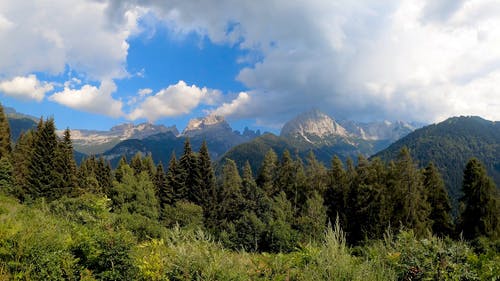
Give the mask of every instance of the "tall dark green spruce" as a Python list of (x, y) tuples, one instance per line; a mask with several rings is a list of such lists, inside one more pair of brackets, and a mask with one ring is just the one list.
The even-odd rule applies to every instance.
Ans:
[(33, 198), (46, 197), (49, 201), (61, 197), (64, 193), (61, 174), (57, 170), (57, 158), (58, 142), (55, 130), (54, 120), (51, 118), (45, 121), (40, 120), (33, 144), (33, 152), (29, 166), (28, 181), (28, 189), (26, 193)]
[(278, 193), (280, 193), (275, 185), (275, 181), (277, 176), (278, 158), (276, 153), (271, 148), (265, 155), (263, 160), (261, 164), (260, 170), (257, 179), (257, 183), (262, 190), (268, 195), (266, 196), (272, 197)]
[(423, 235), (430, 226), (430, 222), (428, 218), (431, 210), (427, 198), (423, 183), (421, 172), (417, 169), (416, 165), (410, 155), (408, 148), (403, 147), (394, 165), (390, 166), (388, 178), (390, 190), (389, 191), (392, 196), (390, 202), (394, 207), (392, 212), (393, 216), (391, 226), (397, 226), (401, 225), (414, 230), (417, 235)]
[(327, 207), (328, 218), (330, 222), (335, 222), (337, 216), (340, 220), (340, 223), (345, 227), (347, 224), (347, 216), (349, 188), (348, 183), (346, 172), (344, 169), (342, 161), (336, 156), (331, 160), (331, 167), (328, 171), (328, 186), (326, 191), (324, 200)]
[(4, 112), (4, 110), (1, 104), (0, 105), (0, 158), (2, 157), (9, 156), (11, 152), (11, 143), (10, 141), (11, 137), (10, 132), (10, 128), (7, 117)]
[(192, 150), (189, 138), (187, 138), (184, 144), (184, 152), (179, 161), (178, 170), (179, 168), (179, 174), (181, 177), (181, 182), (184, 186), (186, 190), (186, 199), (194, 203), (198, 203), (198, 198), (196, 198), (196, 193), (200, 187), (200, 173), (197, 156), (195, 154)]
[(428, 197), (427, 199), (431, 208), (431, 212), (429, 216), (432, 224), (432, 230), (434, 234), (442, 236), (447, 235), (451, 235), (453, 230), (453, 221), (451, 215), (451, 203), (441, 175), (434, 164), (430, 162), (423, 172), (424, 178), (424, 185)]
[(213, 211), (216, 206), (216, 182), (215, 175), (211, 160), (209, 154), (209, 152), (206, 141), (203, 141), (199, 151), (198, 158), (198, 163), (200, 179), (199, 184), (197, 189), (193, 190), (194, 194), (193, 195), (195, 199), (195, 203), (203, 207), (206, 217), (208, 213)]
[(222, 220), (226, 220), (230, 222), (234, 221), (239, 218), (242, 211), (241, 209), (244, 202), (242, 194), (242, 180), (240, 176), (235, 162), (231, 159), (227, 159), (224, 165), (222, 173), (222, 181), (219, 188), (218, 193), (218, 214)]
[(182, 178), (183, 174), (179, 169), (179, 165), (174, 152), (171, 157), (166, 175), (166, 182), (169, 188), (173, 193), (172, 203), (174, 203), (181, 200), (185, 200), (187, 197), (187, 190)]
[(74, 193), (74, 190), (77, 186), (77, 167), (73, 155), (73, 147), (71, 139), (71, 134), (69, 128), (64, 131), (63, 139), (59, 143), (57, 151), (56, 168), (61, 177), (62, 190), (63, 194), (67, 194)]
[(481, 236), (485, 236), (494, 239), (500, 238), (500, 201), (498, 192), (492, 179), (487, 174), (484, 166), (477, 158), (473, 158), (468, 161), (464, 171), (462, 190), (464, 194), (460, 201), (462, 205), (462, 211), (458, 220), (458, 230), (461, 231), (466, 239), (473, 239)]
[(20, 199), (23, 199), (28, 189), (28, 185), (29, 165), (30, 165), (33, 152), (33, 146), (35, 133), (32, 129), (26, 132), (21, 134), (16, 144), (12, 153), (12, 158), (13, 172), (15, 187), (15, 196)]
[(173, 200), (173, 191), (170, 185), (168, 185), (167, 178), (161, 161), (156, 168), (156, 172), (153, 183), (155, 187), (155, 191), (157, 194), (159, 205), (159, 209), (160, 219), (165, 218), (166, 207), (171, 204), (172, 204)]

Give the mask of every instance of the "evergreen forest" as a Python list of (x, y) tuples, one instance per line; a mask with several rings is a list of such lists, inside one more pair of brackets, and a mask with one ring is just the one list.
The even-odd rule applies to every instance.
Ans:
[(122, 157), (115, 169), (103, 156), (90, 156), (77, 165), (74, 158), (70, 129), (66, 130), (62, 139), (56, 136), (54, 120), (41, 118), (36, 128), (22, 134), (16, 143), (11, 143), (9, 123), (0, 106), (0, 280), (500, 280), (500, 192), (481, 161), (475, 158), (466, 160), (457, 216), (452, 214), (452, 205), (441, 175), (433, 162), (420, 169), (405, 146), (393, 161), (386, 162), (377, 157), (342, 161), (334, 156), (328, 168), (315, 158), (314, 153), (301, 157), (285, 150), (280, 158), (272, 149), (267, 152), (258, 169), (253, 169), (248, 162), (240, 168), (232, 159), (227, 159), (216, 168), (210, 158), (209, 148), (205, 142), (198, 151), (193, 151), (189, 138), (185, 141), (182, 153), (156, 165), (151, 155), (137, 154), (130, 159)]

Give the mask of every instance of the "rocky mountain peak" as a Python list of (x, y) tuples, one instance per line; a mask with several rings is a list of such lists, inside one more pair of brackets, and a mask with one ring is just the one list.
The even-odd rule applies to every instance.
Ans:
[(308, 136), (314, 136), (322, 138), (329, 136), (347, 136), (346, 130), (326, 114), (318, 110), (313, 110), (299, 115), (295, 118), (284, 125), (281, 131), (281, 136), (300, 136), (308, 140)]
[(197, 135), (211, 131), (216, 131), (233, 132), (230, 126), (224, 118), (223, 116), (217, 115), (208, 115), (208, 116), (197, 118), (191, 119), (186, 127), (182, 133), (182, 135), (189, 136), (191, 137)]

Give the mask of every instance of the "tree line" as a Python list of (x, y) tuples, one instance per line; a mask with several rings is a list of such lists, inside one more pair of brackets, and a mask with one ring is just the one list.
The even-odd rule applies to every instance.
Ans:
[(227, 159), (217, 177), (205, 142), (197, 153), (192, 149), (188, 138), (185, 143), (183, 153), (178, 160), (173, 152), (168, 165), (155, 164), (151, 156), (137, 153), (130, 161), (123, 156), (115, 170), (104, 157), (90, 156), (77, 166), (73, 157), (73, 148), (69, 129), (65, 130), (62, 138), (57, 137), (53, 119), (40, 119), (36, 129), (23, 134), (15, 145), (11, 144), (7, 119), (0, 106), (0, 189), (27, 204), (36, 200), (54, 201), (64, 197), (78, 197), (87, 193), (98, 194), (110, 199), (112, 212), (131, 215), (130, 224), (136, 224), (135, 233), (145, 239), (156, 235), (154, 226), (194, 225), (206, 229), (229, 248), (251, 251), (292, 251), (297, 245), (321, 239), (328, 223), (338, 220), (345, 231), (349, 242), (355, 244), (371, 239), (380, 239), (388, 229), (408, 229), (421, 236), (431, 233), (441, 236), (457, 237), (461, 235), (467, 239), (482, 237), (496, 239), (500, 237), (500, 200), (495, 184), (488, 176), (483, 165), (476, 159), (471, 159), (464, 170), (463, 191), (459, 216), (454, 219), (451, 214), (451, 204), (440, 174), (433, 164), (429, 163), (425, 169), (418, 169), (407, 148), (402, 149), (397, 159), (386, 164), (378, 158), (369, 160), (360, 155), (355, 163), (349, 159), (344, 163), (337, 157), (333, 157), (331, 165), (328, 169), (311, 153), (304, 160), (286, 150), (280, 159), (273, 150), (268, 151), (255, 175), (248, 162), (242, 167), (237, 167), (234, 161)]

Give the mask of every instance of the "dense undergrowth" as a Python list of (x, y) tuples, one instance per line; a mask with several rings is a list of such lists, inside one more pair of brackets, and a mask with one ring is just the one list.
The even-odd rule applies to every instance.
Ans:
[(191, 223), (187, 221), (183, 227), (175, 226), (167, 228), (138, 217), (110, 212), (110, 200), (104, 197), (87, 194), (77, 198), (63, 198), (47, 203), (42, 200), (21, 204), (16, 199), (0, 195), (0, 280), (364, 280), (497, 280), (500, 275), (500, 243), (478, 239), (471, 243), (440, 238), (430, 235), (417, 239), (411, 230), (393, 234), (388, 231), (382, 240), (368, 241), (361, 246), (351, 247), (347, 245), (345, 236), (338, 222), (327, 229), (321, 241), (298, 245), (293, 252), (285, 253), (253, 253), (226, 249), (201, 228), (194, 217)]

